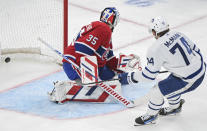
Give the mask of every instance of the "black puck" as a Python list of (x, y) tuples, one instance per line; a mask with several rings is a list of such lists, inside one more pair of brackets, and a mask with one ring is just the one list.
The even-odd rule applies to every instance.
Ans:
[(10, 62), (11, 58), (10, 57), (6, 57), (5, 60), (6, 63)]

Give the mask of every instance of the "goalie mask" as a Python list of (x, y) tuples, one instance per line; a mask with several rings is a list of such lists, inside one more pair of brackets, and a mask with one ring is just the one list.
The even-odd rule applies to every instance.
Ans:
[(115, 26), (116, 26), (119, 21), (119, 14), (118, 10), (114, 7), (109, 7), (105, 8), (101, 13), (100, 20), (101, 21), (111, 26), (112, 27), (112, 31), (113, 30)]

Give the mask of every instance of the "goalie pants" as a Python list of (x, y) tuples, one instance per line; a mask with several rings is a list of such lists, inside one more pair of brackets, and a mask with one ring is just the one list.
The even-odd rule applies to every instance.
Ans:
[[(74, 68), (73, 68), (71, 64), (66, 62), (63, 62), (63, 67), (64, 71), (69, 79), (72, 80), (80, 79), (80, 72)], [(106, 66), (102, 67), (99, 67), (98, 70), (99, 74), (99, 78), (102, 80), (107, 80), (112, 79), (115, 75), (115, 73), (110, 69)]]

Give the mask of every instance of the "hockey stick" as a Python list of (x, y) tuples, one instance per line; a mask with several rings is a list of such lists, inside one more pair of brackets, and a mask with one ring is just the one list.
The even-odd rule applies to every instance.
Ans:
[(159, 71), (159, 74), (166, 73), (170, 72), (168, 71)]
[[(81, 85), (87, 85), (96, 84), (109, 81), (121, 80), (118, 78), (114, 79), (113, 79), (101, 81), (95, 82), (84, 84)], [(170, 72), (168, 71), (160, 71), (159, 74), (168, 73)]]
[[(134, 103), (131, 101), (130, 101), (121, 95), (119, 93), (109, 86), (106, 85), (102, 82), (97, 84), (107, 93), (122, 104), (126, 106), (127, 107), (134, 107)], [(55, 49), (46, 42), (39, 37), (38, 40), (53, 51), (55, 52), (64, 59), (70, 63), (74, 66), (79, 70), (80, 70), (80, 67), (75, 63), (70, 60), (63, 54), (57, 50)]]
[(112, 81), (121, 80), (118, 78), (116, 79), (105, 80), (101, 81), (95, 82), (84, 84), (81, 85), (88, 85), (99, 84), (99, 83)]

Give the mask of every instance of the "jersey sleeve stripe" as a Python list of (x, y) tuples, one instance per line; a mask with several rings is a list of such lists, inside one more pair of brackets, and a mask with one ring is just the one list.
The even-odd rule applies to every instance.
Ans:
[(196, 47), (195, 43), (192, 50), (196, 51), (196, 52), (200, 53), (200, 49)]
[(199, 48), (197, 52), (200, 53), (200, 49)]
[(75, 43), (75, 48), (76, 52), (83, 53), (81, 54), (93, 55), (94, 54), (94, 50), (93, 50), (84, 44), (80, 43)]
[(195, 50), (196, 45), (194, 43), (193, 50)]
[(87, 44), (83, 42), (76, 41), (75, 43), (78, 43), (85, 46), (89, 48), (95, 52), (95, 49), (90, 46)]
[(159, 73), (159, 71), (153, 71), (149, 70), (146, 66), (145, 69), (149, 72), (153, 74)]
[(67, 58), (71, 58), (71, 59), (75, 60), (77, 59), (73, 56), (69, 54), (65, 54), (65, 55)]
[(108, 49), (103, 46), (101, 47), (105, 50), (106, 50)]
[(113, 51), (111, 50), (110, 50), (107, 56), (108, 59), (110, 59), (114, 57)]
[(101, 56), (105, 53), (106, 49), (104, 49), (101, 45), (96, 51), (98, 55), (99, 53), (99, 56)]
[(116, 56), (113, 56), (109, 58), (106, 60), (109, 61), (115, 57)]
[(90, 55), (82, 52), (76, 51), (77, 54), (84, 55)]
[(148, 77), (153, 79), (154, 77), (155, 79), (158, 74), (158, 73), (153, 72), (150, 70), (149, 69), (149, 68), (145, 67), (143, 71), (142, 71), (144, 75)]
[(95, 54), (100, 58), (101, 58), (100, 53), (99, 55), (96, 51)]
[(152, 78), (146, 75), (142, 72), (142, 76), (143, 76), (148, 79), (153, 80), (155, 80), (155, 78)]

